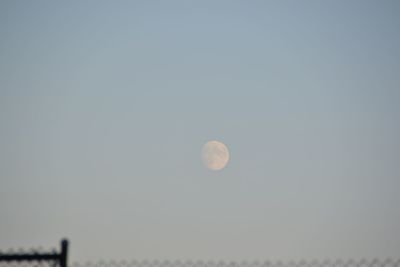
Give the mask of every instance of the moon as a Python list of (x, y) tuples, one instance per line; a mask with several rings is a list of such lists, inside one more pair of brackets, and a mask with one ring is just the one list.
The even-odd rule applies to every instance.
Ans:
[(209, 141), (203, 145), (202, 152), (202, 159), (205, 166), (206, 167), (211, 170), (217, 171), (223, 169), (227, 164), (229, 160), (230, 156), (229, 151), (226, 145), (221, 142), (217, 141)]

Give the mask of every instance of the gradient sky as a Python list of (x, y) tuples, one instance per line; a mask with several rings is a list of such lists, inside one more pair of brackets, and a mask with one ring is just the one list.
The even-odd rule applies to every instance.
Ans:
[[(62, 236), (71, 239), (71, 261), (81, 261), (103, 259), (224, 259), (228, 260), (371, 257), (399, 256), (400, 249), (400, 1), (392, 1), (139, 1), (4, 1), (0, 5), (0, 248), (37, 246), (56, 246)], [(200, 154), (202, 145), (209, 140), (220, 140), (230, 148), (231, 160), (224, 170), (215, 173), (203, 167)]]

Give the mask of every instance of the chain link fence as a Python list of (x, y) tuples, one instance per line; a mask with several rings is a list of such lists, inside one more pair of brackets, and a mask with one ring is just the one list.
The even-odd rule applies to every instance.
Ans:
[(162, 261), (156, 260), (152, 261), (148, 260), (139, 261), (135, 260), (129, 261), (104, 261), (80, 263), (74, 262), (71, 267), (400, 267), (400, 260), (386, 259), (374, 259), (368, 260), (364, 259), (358, 260), (343, 260), (339, 259), (337, 260), (323, 260), (319, 261), (317, 260), (307, 261), (305, 260), (284, 262), (280, 261), (273, 262), (269, 261), (243, 261), (239, 262), (231, 261), (204, 261), (200, 260), (196, 261), (179, 261), (181, 260), (171, 261), (166, 260)]
[(60, 251), (53, 249), (49, 251), (46, 251), (41, 248), (26, 250), (21, 249), (17, 251), (11, 249), (6, 251), (0, 251), (0, 267), (67, 267), (68, 247), (68, 240), (61, 240), (61, 246)]
[(313, 260), (309, 261), (305, 260), (293, 261), (278, 261), (274, 262), (270, 261), (207, 261), (199, 260), (195, 261), (187, 260), (184, 261), (180, 260), (168, 261), (170, 260), (149, 260), (113, 261), (115, 260), (105, 261), (87, 262), (83, 263), (75, 262), (67, 266), (68, 248), (68, 240), (62, 240), (60, 250), (54, 249), (50, 251), (45, 251), (40, 248), (27, 251), (21, 250), (15, 251), (11, 250), (5, 251), (0, 251), (0, 267), (400, 267), (400, 259), (377, 259), (343, 260), (339, 259), (335, 260)]

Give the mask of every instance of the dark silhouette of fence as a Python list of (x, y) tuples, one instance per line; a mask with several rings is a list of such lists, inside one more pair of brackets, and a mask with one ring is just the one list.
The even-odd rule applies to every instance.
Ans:
[(189, 260), (185, 261), (177, 260), (173, 261), (145, 260), (139, 261), (135, 260), (129, 261), (109, 261), (87, 262), (83, 264), (75, 263), (70, 267), (400, 267), (400, 260), (384, 259), (374, 259), (368, 260), (364, 259), (358, 260), (343, 260), (340, 259), (336, 260), (316, 260), (308, 261), (304, 260), (296, 261), (286, 261), (288, 262), (278, 261), (275, 262), (269, 261), (201, 261), (203, 260), (193, 261)]
[[(203, 260), (194, 261), (188, 260), (184, 261), (178, 260), (172, 261), (166, 260), (162, 261), (156, 260), (144, 260), (140, 261), (136, 260), (128, 261), (103, 261), (80, 263), (73, 263), (70, 267), (400, 267), (400, 259), (393, 260), (391, 259), (374, 259), (368, 260), (364, 259), (358, 260), (344, 260), (338, 259), (336, 260), (324, 260), (320, 261), (316, 260), (308, 261), (305, 260), (284, 262), (280, 261), (273, 262), (269, 261), (202, 261)], [(68, 240), (61, 240), (61, 248), (59, 252), (55, 251), (45, 253), (34, 250), (28, 253), (24, 252), (16, 253), (12, 252), (4, 253), (0, 252), (0, 267), (68, 267), (67, 262), (68, 254)]]
[(55, 251), (47, 252), (41, 252), (37, 250), (33, 249), (29, 252), (21, 251), (17, 253), (11, 252), (4, 253), (0, 251), (0, 267), (7, 266), (39, 266), (62, 267), (67, 267), (68, 251), (68, 241), (64, 239), (61, 242), (61, 247), (59, 252)]

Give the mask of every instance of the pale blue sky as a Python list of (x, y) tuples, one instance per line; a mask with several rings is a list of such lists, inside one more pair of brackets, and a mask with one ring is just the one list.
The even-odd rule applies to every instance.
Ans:
[[(67, 236), (72, 242), (71, 260), (122, 259), (224, 259), (231, 260), (398, 256), (400, 251), (400, 15), (399, 1), (0, 1), (0, 249), (34, 245), (50, 246)], [(200, 155), (201, 147), (207, 140), (223, 141), (230, 149), (231, 161), (223, 171), (213, 172), (203, 168)]]

